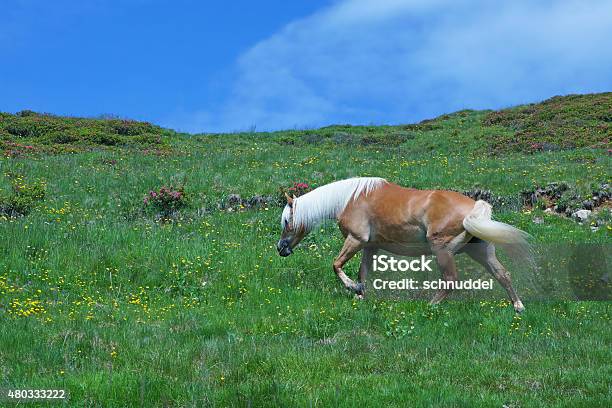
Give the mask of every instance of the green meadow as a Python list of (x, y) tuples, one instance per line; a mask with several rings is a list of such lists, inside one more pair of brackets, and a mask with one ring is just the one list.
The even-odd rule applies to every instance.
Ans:
[[(4, 389), (64, 389), (69, 399), (37, 404), (77, 407), (375, 406), (512, 407), (549, 406), (607, 407), (612, 405), (611, 301), (525, 299), (526, 312), (516, 315), (503, 294), (487, 300), (465, 301), (455, 297), (434, 308), (425, 301), (379, 297), (370, 289), (365, 300), (355, 300), (338, 282), (331, 265), (343, 242), (335, 223), (325, 224), (309, 235), (288, 259), (275, 253), (280, 231), (280, 190), (300, 181), (316, 186), (352, 176), (380, 176), (407, 187), (489, 191), (497, 202), (495, 217), (531, 233), (536, 244), (595, 244), (604, 246), (612, 244), (609, 205), (601, 205), (594, 220), (580, 224), (568, 217), (544, 212), (544, 205), (525, 206), (520, 194), (551, 183), (565, 183), (573, 195), (565, 198), (570, 204), (587, 198), (611, 180), (612, 157), (610, 151), (612, 93), (557, 98), (538, 104), (499, 111), (462, 111), (417, 124), (400, 126), (332, 126), (320, 129), (257, 133), (186, 135), (139, 122), (110, 119), (75, 119), (26, 112), (0, 115), (0, 387)], [(183, 187), (185, 200), (181, 208), (163, 216), (143, 203), (145, 196), (163, 186)], [(229, 195), (271, 197), (257, 207), (227, 205)], [(357, 276), (358, 259), (349, 262), (348, 275)], [(12, 406), (15, 402), (0, 398), (0, 406)]]

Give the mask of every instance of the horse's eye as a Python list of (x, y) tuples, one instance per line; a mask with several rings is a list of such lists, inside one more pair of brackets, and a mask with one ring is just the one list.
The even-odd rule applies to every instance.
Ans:
[(287, 228), (289, 224), (288, 220), (285, 220), (285, 228)]

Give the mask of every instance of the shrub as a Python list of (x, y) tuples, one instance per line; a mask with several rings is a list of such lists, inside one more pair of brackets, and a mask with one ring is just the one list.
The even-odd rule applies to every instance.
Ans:
[(398, 146), (407, 141), (415, 137), (414, 133), (405, 131), (403, 132), (389, 132), (381, 134), (366, 135), (360, 140), (361, 145), (366, 146), (370, 145), (393, 146)]
[(93, 143), (93, 144), (109, 146), (113, 146), (121, 144), (123, 141), (121, 137), (116, 135), (110, 134), (105, 133), (101, 131), (92, 131), (87, 135), (85, 139)]
[(279, 190), (278, 202), (282, 204), (282, 205), (286, 204), (286, 200), (285, 193), (289, 195), (289, 196), (293, 196), (298, 197), (312, 191), (312, 187), (306, 183), (300, 182), (294, 182), (291, 187), (280, 187)]
[(335, 132), (332, 136), (332, 141), (336, 144), (346, 144), (350, 145), (354, 144), (356, 140), (355, 136), (349, 133), (345, 132)]
[(11, 217), (25, 216), (31, 212), (38, 202), (44, 199), (46, 192), (46, 183), (42, 180), (38, 180), (31, 182), (26, 182), (22, 176), (18, 175), (11, 175), (11, 193), (8, 195), (0, 195), (0, 214)]
[(76, 142), (79, 140), (79, 136), (73, 131), (55, 131), (46, 135), (42, 141), (43, 143), (58, 144), (68, 144)]
[(143, 202), (144, 207), (149, 210), (164, 218), (172, 216), (179, 210), (187, 206), (188, 202), (183, 186), (176, 189), (171, 186), (163, 186), (157, 191), (152, 190), (144, 197)]
[(6, 131), (10, 134), (17, 137), (33, 137), (38, 136), (39, 132), (37, 128), (35, 123), (29, 122), (15, 122), (9, 123), (6, 127)]
[(308, 133), (303, 136), (303, 141), (307, 144), (312, 144), (316, 145), (324, 143), (326, 141), (326, 137), (323, 135), (319, 133)]
[(31, 145), (27, 145), (8, 141), (0, 140), (0, 147), (3, 151), (4, 156), (9, 157), (21, 157), (32, 152), (36, 151), (35, 147)]
[(156, 127), (151, 124), (147, 122), (140, 122), (132, 120), (120, 119), (114, 119), (107, 122), (111, 130), (115, 133), (119, 135), (126, 136), (130, 136), (139, 135), (145, 133), (150, 133), (155, 131)]
[(24, 110), (17, 112), (17, 114), (15, 115), (22, 117), (35, 116), (39, 115), (37, 113), (31, 110)]
[(139, 135), (134, 136), (129, 139), (132, 143), (136, 144), (147, 145), (158, 145), (163, 144), (163, 141), (161, 135), (152, 133), (144, 133)]
[(298, 197), (307, 193), (311, 191), (313, 189), (307, 183), (297, 182), (295, 182), (292, 187), (288, 188), (288, 194), (292, 196), (294, 195)]

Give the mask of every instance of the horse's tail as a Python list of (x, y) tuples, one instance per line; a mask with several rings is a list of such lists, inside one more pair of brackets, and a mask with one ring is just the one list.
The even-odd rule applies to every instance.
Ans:
[(530, 235), (523, 231), (510, 225), (500, 222), (491, 219), (492, 211), (492, 206), (488, 203), (482, 200), (477, 200), (473, 208), (463, 220), (463, 225), (467, 232), (480, 239), (495, 244), (499, 244), (507, 250), (513, 256), (521, 257), (523, 261), (527, 260), (532, 262), (533, 254), (529, 241)]

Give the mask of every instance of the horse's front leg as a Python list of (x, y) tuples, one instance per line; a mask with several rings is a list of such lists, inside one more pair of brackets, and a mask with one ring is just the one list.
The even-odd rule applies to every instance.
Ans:
[(348, 277), (342, 269), (343, 266), (359, 251), (363, 248), (363, 243), (353, 236), (349, 234), (346, 239), (342, 248), (338, 256), (333, 263), (333, 268), (337, 276), (346, 288), (358, 294), (363, 291), (363, 283), (356, 283)]

